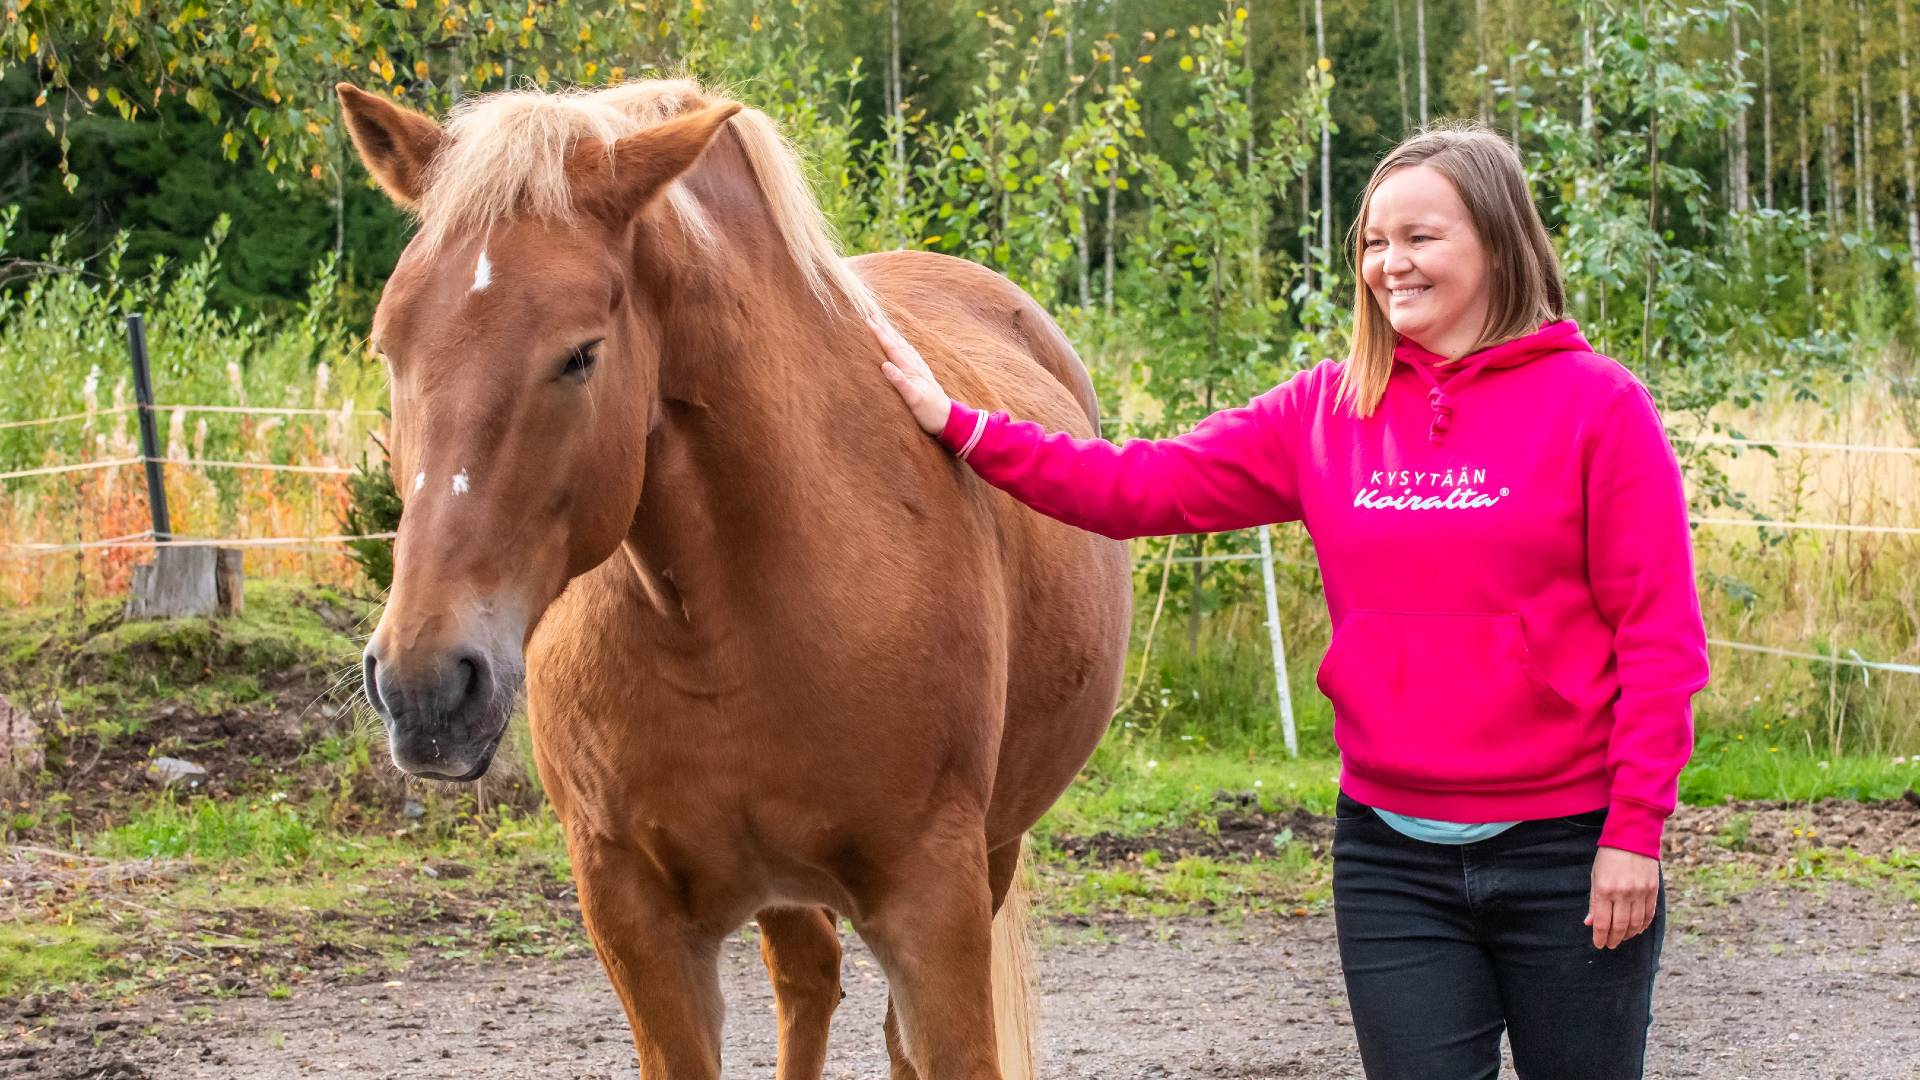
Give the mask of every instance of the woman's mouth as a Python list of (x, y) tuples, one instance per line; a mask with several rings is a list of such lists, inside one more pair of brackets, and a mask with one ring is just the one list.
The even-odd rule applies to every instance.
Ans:
[(1430, 291), (1433, 286), (1427, 285), (1390, 289), (1390, 296), (1396, 302), (1412, 300)]

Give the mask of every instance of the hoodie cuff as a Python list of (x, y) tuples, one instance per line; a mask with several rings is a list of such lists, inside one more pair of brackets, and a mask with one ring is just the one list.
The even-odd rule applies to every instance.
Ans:
[(1607, 819), (1598, 842), (1598, 846), (1615, 848), (1642, 855), (1657, 860), (1661, 859), (1661, 844), (1664, 824), (1669, 812), (1628, 799), (1615, 799), (1610, 805)]
[(988, 414), (977, 410), (955, 399), (950, 401), (950, 411), (948, 420), (939, 437), (940, 442), (949, 450), (964, 460), (976, 445), (984, 429)]

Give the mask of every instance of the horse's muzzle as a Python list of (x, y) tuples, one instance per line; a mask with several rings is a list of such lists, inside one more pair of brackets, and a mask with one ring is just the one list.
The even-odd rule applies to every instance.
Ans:
[(484, 776), (509, 722), (518, 682), (479, 651), (454, 651), (424, 663), (410, 663), (404, 668), (380, 656), (377, 645), (369, 645), (363, 660), (366, 695), (386, 725), (393, 762), (403, 771), (426, 778), (467, 782)]

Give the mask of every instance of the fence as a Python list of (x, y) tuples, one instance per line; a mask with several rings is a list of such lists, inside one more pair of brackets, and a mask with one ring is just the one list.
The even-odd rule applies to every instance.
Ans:
[[(16, 543), (0, 545), (0, 558), (26, 558), (105, 549), (218, 546), (243, 548), (324, 549), (360, 540), (393, 540), (395, 533), (265, 537), (182, 538), (171, 535), (160, 471), (166, 465), (318, 475), (350, 475), (354, 470), (339, 466), (161, 457), (152, 420), (155, 412), (172, 412), (296, 416), (378, 416), (378, 411), (206, 404), (155, 405), (150, 388), (140, 316), (127, 320), (138, 402), (87, 412), (0, 422), (0, 431), (42, 427), (131, 412), (140, 416), (142, 455), (0, 472), (0, 482), (137, 466), (146, 470), (155, 527), (141, 532), (99, 540), (68, 543)], [(1158, 565), (1162, 571), (1161, 600), (1172, 565), (1259, 561), (1282, 730), (1288, 753), (1297, 757), (1298, 745), (1275, 580), (1275, 565), (1311, 566), (1275, 556), (1269, 528), (1258, 529), (1259, 551), (1176, 557), (1170, 544), (1164, 557), (1136, 560), (1135, 569)], [(1673, 436), (1674, 443), (1682, 444), (1920, 457), (1920, 448), (1807, 441), (1750, 439), (1716, 436)], [(1920, 537), (1920, 527), (1689, 515), (1695, 526), (1797, 530)], [(1920, 665), (1824, 654), (1709, 637), (1711, 647), (1898, 674), (1920, 675)], [(1142, 655), (1140, 676), (1144, 677), (1147, 656)]]

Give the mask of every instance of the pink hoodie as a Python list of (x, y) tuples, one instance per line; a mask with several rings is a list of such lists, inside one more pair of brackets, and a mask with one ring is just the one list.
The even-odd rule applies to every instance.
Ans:
[(1300, 519), (1318, 551), (1334, 634), (1316, 680), (1333, 705), (1344, 789), (1358, 800), (1401, 814), (1463, 822), (1531, 820), (1610, 808), (1600, 844), (1659, 858), (1661, 833), (1692, 745), (1691, 698), (1709, 679), (1704, 629), (1693, 575), (1687, 507), (1678, 466), (1649, 393), (1623, 366), (1594, 352), (1572, 321), (1560, 321), (1436, 371), (1441, 358), (1403, 340), (1381, 407), (1364, 420), (1334, 405), (1343, 363), (1325, 360), (1239, 408), (1214, 414), (1182, 437), (1115, 444), (1076, 438), (955, 403), (941, 440), (989, 482), (1050, 517), (1115, 538), (1236, 529)]

